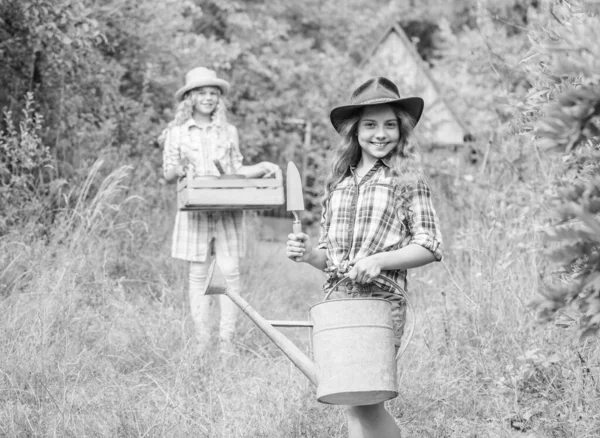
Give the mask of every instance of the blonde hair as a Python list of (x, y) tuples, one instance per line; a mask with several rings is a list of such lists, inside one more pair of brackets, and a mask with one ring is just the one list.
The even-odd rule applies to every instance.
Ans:
[[(168, 127), (179, 126), (183, 124), (192, 117), (194, 105), (192, 92), (196, 89), (192, 89), (185, 93), (182, 99), (176, 106), (174, 119), (169, 123)], [(227, 114), (227, 106), (222, 95), (220, 95), (217, 105), (211, 116), (211, 123), (214, 123), (219, 128), (226, 127), (228, 123)]]
[[(361, 157), (361, 148), (357, 138), (358, 130), (358, 125), (364, 111), (364, 107), (339, 124), (339, 131), (342, 138), (331, 159), (330, 172), (325, 181), (325, 193), (322, 203), (324, 208), (331, 193), (347, 174), (350, 168), (357, 165)], [(400, 137), (398, 144), (388, 155), (390, 168), (393, 176), (399, 177), (401, 181), (409, 181), (414, 180), (422, 176), (422, 170), (420, 164), (420, 157), (416, 148), (416, 144), (411, 135), (416, 124), (415, 119), (407, 112), (400, 108), (391, 105), (399, 123)]]

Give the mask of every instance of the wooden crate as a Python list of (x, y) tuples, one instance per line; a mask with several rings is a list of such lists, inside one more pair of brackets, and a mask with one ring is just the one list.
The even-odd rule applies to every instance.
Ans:
[(195, 178), (191, 179), (185, 178), (178, 182), (178, 209), (183, 210), (261, 210), (270, 209), (282, 205), (284, 201), (283, 185), (281, 172), (278, 172), (276, 178), (235, 178), (228, 176), (209, 178)]

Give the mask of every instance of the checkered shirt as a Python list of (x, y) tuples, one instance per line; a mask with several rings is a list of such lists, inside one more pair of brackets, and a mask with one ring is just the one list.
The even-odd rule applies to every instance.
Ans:
[[(390, 169), (384, 161), (379, 160), (360, 182), (355, 178), (354, 169), (336, 186), (327, 200), (321, 223), (321, 234), (317, 248), (326, 249), (328, 280), (326, 288), (338, 282), (342, 275), (348, 271), (355, 262), (373, 254), (396, 250), (411, 244), (418, 244), (431, 251), (438, 262), (442, 257), (442, 239), (437, 215), (432, 204), (430, 189), (424, 180), (406, 181), (392, 175)], [(407, 270), (395, 270), (382, 272), (406, 291), (407, 283)], [(382, 289), (397, 293), (396, 287), (385, 279), (380, 278), (375, 281)]]
[[(212, 159), (219, 159), (227, 173), (234, 173), (242, 164), (243, 159), (236, 141), (234, 141), (235, 129), (231, 124), (220, 130), (213, 124), (203, 127), (198, 126), (192, 118), (182, 125), (169, 128), (165, 136), (163, 156), (163, 168), (164, 173), (181, 163), (187, 163), (187, 173), (195, 176), (220, 175)], [(244, 255), (245, 247), (245, 231), (243, 211), (178, 211), (176, 215), (172, 244), (172, 254), (174, 258), (198, 262), (205, 262), (211, 250), (211, 243), (213, 239), (217, 254), (240, 257)]]

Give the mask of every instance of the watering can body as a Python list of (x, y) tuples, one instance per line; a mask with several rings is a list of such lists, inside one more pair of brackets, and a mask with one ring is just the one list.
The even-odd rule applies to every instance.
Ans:
[(354, 298), (324, 301), (311, 307), (310, 316), (313, 325), (312, 336), (313, 353), (317, 380), (317, 400), (323, 403), (339, 405), (370, 405), (391, 399), (397, 396), (397, 371), (395, 355), (394, 334), (391, 313), (391, 302), (377, 298)]

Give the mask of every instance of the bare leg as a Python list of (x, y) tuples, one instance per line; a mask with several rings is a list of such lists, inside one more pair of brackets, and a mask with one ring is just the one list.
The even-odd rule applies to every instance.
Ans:
[(347, 408), (348, 432), (348, 438), (401, 438), (401, 432), (393, 418), (385, 408), (384, 402), (372, 405), (360, 406), (352, 406)]

